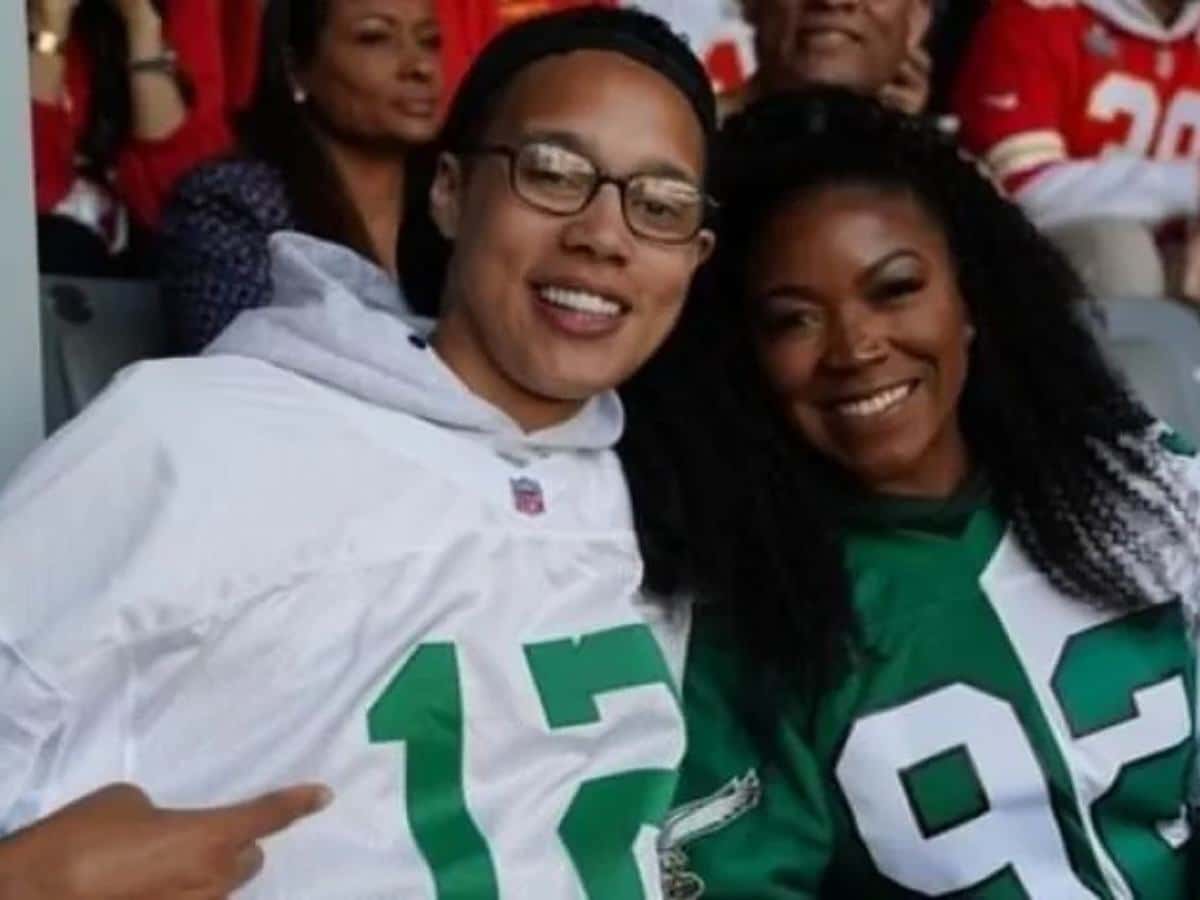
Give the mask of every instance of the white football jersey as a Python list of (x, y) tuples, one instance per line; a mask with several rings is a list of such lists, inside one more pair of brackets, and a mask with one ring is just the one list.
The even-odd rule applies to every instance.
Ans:
[(0, 832), (19, 827), (112, 780), (131, 780), (163, 806), (215, 806), (297, 782), (324, 781), (336, 792), (332, 806), (266, 841), (267, 868), (238, 896), (260, 900), (658, 898), (654, 842), (673, 790), (685, 739), (673, 671), (680, 662), (647, 624), (659, 616), (639, 598), (641, 568), (622, 471), (607, 445), (503, 455), (470, 430), (471, 403), (425, 345), (394, 314), (351, 307), (342, 295), (343, 311), (405, 362), (422, 388), (442, 378), (448, 409), (465, 402), (464, 431), (383, 406), (261, 360), (236, 355), (152, 363), (137, 367), (37, 456), (0, 500)]

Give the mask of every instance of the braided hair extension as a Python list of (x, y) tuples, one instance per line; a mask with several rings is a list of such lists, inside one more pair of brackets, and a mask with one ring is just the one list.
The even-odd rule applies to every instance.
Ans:
[[(687, 584), (730, 608), (753, 658), (782, 668), (808, 685), (825, 683), (846, 659), (854, 628), (846, 576), (828, 569), (844, 567), (829, 481), (837, 476), (767, 402), (771, 392), (757, 363), (743, 291), (756, 242), (774, 213), (822, 188), (847, 184), (912, 196), (942, 229), (956, 265), (959, 287), (976, 330), (960, 409), (963, 432), (976, 464), (986, 472), (1016, 538), (1031, 561), (1059, 591), (1099, 608), (1124, 611), (1174, 597), (1162, 551), (1165, 544), (1197, 554), (1197, 508), (1166, 473), (1152, 418), (1108, 367), (1081, 318), (1085, 290), (1066, 261), (951, 140), (928, 122), (890, 112), (875, 102), (831, 87), (763, 100), (727, 123), (718, 159), (717, 192), (723, 218), (712, 288), (697, 290), (669, 352), (652, 371), (663, 408), (687, 409), (674, 426), (692, 433), (679, 438), (719, 461), (720, 481), (700, 463), (679, 468), (669, 489), (681, 514), (655, 522), (657, 557), (647, 557), (650, 574), (670, 584)], [(723, 523), (717, 529), (692, 527), (702, 521)]]

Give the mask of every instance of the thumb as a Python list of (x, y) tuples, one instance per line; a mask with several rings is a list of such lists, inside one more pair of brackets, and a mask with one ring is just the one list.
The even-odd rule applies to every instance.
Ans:
[(323, 810), (332, 802), (333, 792), (326, 786), (313, 784), (294, 786), (267, 793), (243, 802), (223, 807), (194, 811), (185, 814), (206, 825), (222, 831), (238, 842), (251, 842), (283, 830), (299, 819)]

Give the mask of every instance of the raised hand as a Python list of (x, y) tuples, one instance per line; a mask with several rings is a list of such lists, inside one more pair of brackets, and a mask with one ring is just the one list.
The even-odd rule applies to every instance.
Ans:
[(880, 91), (879, 99), (885, 104), (899, 111), (914, 115), (923, 111), (929, 101), (932, 66), (931, 57), (923, 47), (918, 46), (913, 48), (902, 64), (895, 78)]

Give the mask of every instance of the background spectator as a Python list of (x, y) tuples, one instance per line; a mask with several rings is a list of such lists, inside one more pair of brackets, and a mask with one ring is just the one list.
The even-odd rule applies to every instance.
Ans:
[(753, 29), (746, 20), (741, 0), (624, 0), (625, 5), (630, 5), (659, 16), (686, 37), (691, 47), (705, 63), (722, 108), (737, 104), (755, 68)]
[(270, 296), (268, 238), (275, 230), (296, 229), (346, 245), (396, 277), (396, 246), (402, 222), (406, 164), (411, 150), (434, 136), (441, 98), (440, 33), (432, 0), (322, 0), (269, 0), (264, 17), (259, 81), (254, 98), (239, 124), (240, 154), (204, 167), (184, 180), (164, 219), (162, 280), (164, 296), (181, 349), (193, 353), (209, 343), (241, 310), (265, 304)]
[(87, 275), (129, 275), (148, 269), (146, 232), (156, 223), (162, 202), (178, 177), (198, 162), (227, 150), (231, 137), (224, 118), (225, 101), (218, 0), (29, 0), (31, 88), (40, 255), (43, 271)]
[(955, 98), (967, 146), (984, 157), (1007, 190), (1068, 254), (1092, 289), (1116, 296), (1159, 296), (1179, 289), (1180, 278), (1168, 272), (1155, 239), (1160, 228), (1195, 217), (1200, 207), (1200, 53), (1197, 43), (1200, 5), (1182, 0), (1090, 0), (1086, 3), (1049, 3), (1032, 0), (996, 0), (982, 20), (967, 55)]
[(747, 0), (744, 5), (747, 17), (754, 26), (758, 71), (747, 92), (749, 98), (800, 88), (813, 83), (841, 85), (877, 97), (894, 107), (913, 114), (923, 109), (929, 99), (930, 58), (921, 44), (929, 27), (931, 15), (930, 0)]

